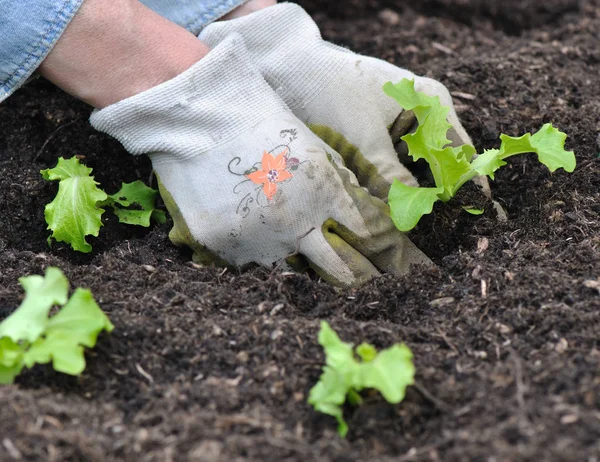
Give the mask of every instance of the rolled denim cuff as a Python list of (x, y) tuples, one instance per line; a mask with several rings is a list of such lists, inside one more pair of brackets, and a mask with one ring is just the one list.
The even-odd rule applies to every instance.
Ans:
[(181, 26), (196, 35), (207, 25), (215, 21), (249, 0), (141, 0), (141, 2), (160, 15)]
[(39, 66), (54, 46), (81, 5), (84, 0), (47, 0), (31, 2), (23, 1), (0, 0), (0, 102), (4, 100), (23, 84)]

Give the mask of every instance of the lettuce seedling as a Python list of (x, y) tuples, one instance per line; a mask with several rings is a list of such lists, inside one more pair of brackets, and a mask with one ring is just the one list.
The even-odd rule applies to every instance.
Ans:
[(60, 157), (56, 167), (40, 171), (45, 180), (59, 180), (59, 188), (55, 199), (45, 207), (45, 217), (48, 227), (52, 231), (49, 242), (53, 239), (70, 244), (74, 250), (85, 253), (91, 252), (92, 247), (86, 240), (86, 236), (98, 236), (102, 224), (101, 217), (105, 210), (103, 207), (110, 206), (118, 217), (120, 222), (148, 227), (151, 218), (160, 223), (164, 223), (166, 219), (164, 212), (155, 208), (157, 191), (148, 187), (139, 180), (132, 183), (123, 183), (121, 189), (115, 194), (110, 196), (105, 193), (91, 175), (92, 169), (82, 164), (74, 157), (67, 159)]
[(122, 183), (121, 189), (115, 194), (109, 196), (110, 204), (115, 214), (121, 223), (150, 227), (150, 220), (163, 224), (166, 220), (166, 216), (164, 211), (154, 208), (158, 191), (147, 186), (141, 180), (137, 180), (131, 183)]
[(479, 175), (486, 175), (493, 179), (495, 171), (506, 164), (505, 159), (515, 155), (532, 152), (538, 154), (538, 160), (549, 168), (552, 173), (559, 168), (571, 173), (576, 167), (574, 152), (564, 150), (566, 135), (556, 129), (550, 124), (545, 124), (536, 134), (526, 134), (520, 137), (500, 136), (501, 148), (488, 150), (477, 156), (475, 148), (469, 145), (451, 147), (446, 134), (451, 127), (447, 120), (449, 108), (441, 105), (439, 97), (431, 97), (415, 90), (413, 80), (404, 79), (397, 84), (387, 82), (383, 88), (385, 93), (396, 100), (404, 109), (413, 111), (418, 121), (418, 127), (415, 132), (401, 137), (408, 145), (409, 154), (414, 160), (423, 159), (429, 164), (435, 183), (435, 187), (425, 188), (407, 186), (395, 179), (388, 196), (393, 223), (402, 231), (408, 231), (415, 227), (422, 216), (431, 212), (436, 201), (448, 202), (465, 183)]
[[(72, 375), (79, 375), (85, 368), (84, 347), (91, 348), (95, 346), (98, 334), (104, 330), (110, 333), (114, 328), (109, 319), (98, 306), (89, 290), (78, 288), (68, 300), (69, 282), (60, 269), (49, 266), (44, 277), (36, 274), (18, 279), (26, 293), (24, 300), (16, 310), (0, 323), (0, 384), (10, 384), (25, 366), (30, 368), (35, 364), (52, 362), (55, 370)], [(49, 317), (50, 309), (56, 305), (62, 306), (54, 316)]]
[(333, 416), (337, 419), (339, 436), (345, 437), (348, 431), (348, 426), (343, 417), (342, 406), (347, 399), (352, 405), (359, 405), (362, 400), (358, 392), (369, 387), (378, 390), (388, 402), (396, 404), (403, 400), (407, 386), (414, 383), (415, 368), (412, 361), (412, 352), (405, 344), (396, 344), (379, 352), (371, 344), (363, 343), (353, 350), (353, 345), (342, 341), (326, 321), (322, 321), (318, 338), (320, 344), (324, 349), (327, 363), (323, 368), (323, 372), (318, 382), (310, 391), (308, 401), (317, 411)]

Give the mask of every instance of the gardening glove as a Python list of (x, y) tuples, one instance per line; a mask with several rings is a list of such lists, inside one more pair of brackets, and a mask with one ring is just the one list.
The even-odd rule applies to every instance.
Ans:
[(451, 142), (461, 144), (473, 144), (458, 120), (448, 90), (440, 83), (432, 79), (420, 77), (382, 60), (357, 54), (323, 40), (317, 26), (308, 14), (297, 4), (282, 3), (237, 19), (212, 23), (203, 30), (199, 38), (214, 47), (233, 31), (242, 34), (249, 51), (251, 61), (256, 64), (267, 81), (299, 119), (342, 155), (348, 167), (352, 169), (358, 167), (358, 180), (374, 195), (387, 200), (388, 190), (394, 178), (410, 186), (418, 186), (414, 177), (399, 161), (394, 145), (399, 143), (401, 136), (417, 127), (413, 113), (404, 113), (397, 102), (383, 93), (382, 86), (389, 81), (396, 83), (406, 78), (415, 80), (415, 89), (431, 96), (439, 96), (442, 104), (450, 107), (449, 121), (454, 128), (449, 135)]
[(242, 266), (255, 262), (268, 268), (286, 259), (294, 268), (306, 263), (325, 279), (339, 286), (357, 286), (383, 271), (399, 275), (406, 272), (412, 263), (426, 263), (430, 260), (393, 226), (386, 205), (358, 185), (355, 175), (345, 167), (339, 155), (315, 135), (297, 118), (265, 81), (258, 70), (249, 60), (241, 36), (234, 34), (224, 40), (199, 62), (177, 77), (154, 88), (93, 113), (90, 120), (94, 127), (115, 137), (133, 154), (148, 153), (159, 181), (160, 192), (175, 223), (169, 237), (177, 245), (186, 245), (194, 249), (194, 260), (201, 263)]

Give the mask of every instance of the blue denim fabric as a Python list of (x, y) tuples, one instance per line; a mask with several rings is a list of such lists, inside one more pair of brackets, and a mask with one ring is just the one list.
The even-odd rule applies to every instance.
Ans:
[(68, 0), (20, 1), (0, 0), (0, 102), (6, 98), (25, 82), (28, 77), (34, 72), (55, 44), (81, 4), (83, 0)]
[(195, 35), (199, 34), (203, 27), (225, 15), (248, 0), (139, 0), (144, 4), (162, 16), (174, 22), (190, 31)]
[[(53, 47), (79, 8), (83, 0), (0, 0), (0, 102), (4, 100), (25, 82), (37, 68)], [(203, 27), (228, 13), (248, 0), (140, 0), (146, 5), (161, 15), (198, 35)]]

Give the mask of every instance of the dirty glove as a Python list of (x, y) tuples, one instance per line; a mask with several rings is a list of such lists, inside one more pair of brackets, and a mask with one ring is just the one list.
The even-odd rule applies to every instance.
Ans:
[(94, 127), (115, 137), (133, 154), (148, 153), (158, 178), (161, 194), (175, 223), (169, 237), (176, 244), (192, 247), (195, 261), (240, 266), (255, 262), (268, 268), (288, 257), (289, 264), (307, 263), (324, 279), (341, 286), (359, 285), (381, 272), (404, 274), (411, 263), (421, 263), (430, 261), (391, 223), (386, 205), (359, 186), (353, 173), (343, 166), (340, 156), (300, 122), (264, 80), (258, 70), (247, 58), (248, 53), (239, 34), (234, 34), (224, 40), (199, 62), (177, 77), (152, 89), (96, 112), (89, 119)]
[[(383, 84), (389, 81), (396, 83), (404, 78), (415, 79), (415, 90), (440, 97), (442, 104), (450, 107), (449, 121), (455, 128), (448, 134), (452, 142), (462, 144), (473, 144), (457, 119), (449, 92), (442, 84), (432, 79), (420, 77), (382, 60), (359, 55), (323, 40), (315, 23), (299, 5), (282, 3), (234, 20), (213, 23), (203, 30), (199, 38), (213, 47), (231, 32), (237, 32), (242, 35), (249, 51), (251, 61), (257, 65), (265, 79), (287, 104), (298, 118), (341, 154), (350, 169), (359, 167), (358, 179), (372, 194), (385, 199), (394, 177), (407, 185), (418, 186), (412, 174), (399, 162), (394, 146), (413, 126), (414, 116), (397, 119), (402, 110), (394, 100), (382, 93)], [(389, 131), (394, 126), (393, 140)]]

